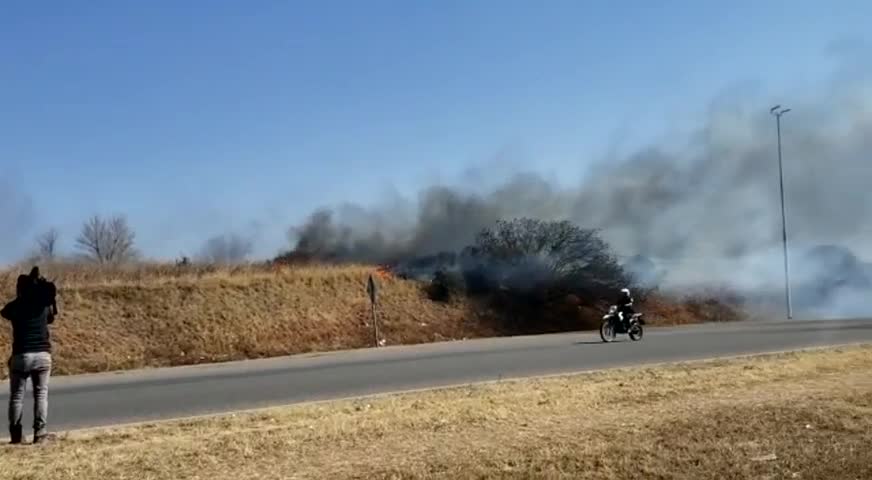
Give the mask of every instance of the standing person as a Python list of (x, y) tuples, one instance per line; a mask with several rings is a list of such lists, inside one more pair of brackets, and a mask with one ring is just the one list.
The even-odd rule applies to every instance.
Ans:
[(50, 306), (46, 301), (39, 284), (30, 276), (19, 275), (16, 287), (16, 298), (9, 303), (0, 311), (0, 315), (11, 322), (13, 330), (13, 339), (12, 354), (9, 363), (10, 398), (8, 408), (8, 418), (11, 443), (16, 444), (21, 443), (23, 435), (22, 421), (24, 396), (28, 379), (32, 381), (34, 402), (33, 443), (39, 443), (45, 440), (48, 409), (48, 385), (52, 364), (50, 335), (48, 325), (54, 321)]

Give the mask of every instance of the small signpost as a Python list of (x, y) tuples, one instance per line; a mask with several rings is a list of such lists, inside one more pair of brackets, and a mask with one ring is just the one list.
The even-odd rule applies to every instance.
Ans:
[(374, 342), (375, 347), (380, 347), (380, 339), (376, 307), (377, 301), (378, 287), (372, 274), (370, 274), (367, 283), (366, 288), (371, 304), (371, 311), (373, 328)]

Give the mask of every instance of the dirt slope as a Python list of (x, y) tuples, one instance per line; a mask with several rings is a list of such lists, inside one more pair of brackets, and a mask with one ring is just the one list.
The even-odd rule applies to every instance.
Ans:
[[(459, 297), (447, 303), (430, 301), (420, 283), (384, 275), (369, 266), (343, 266), (200, 268), (157, 265), (108, 270), (78, 266), (43, 266), (44, 275), (58, 283), (60, 315), (52, 329), (56, 374), (65, 374), (211, 362), (373, 346), (369, 300), (365, 288), (367, 277), (375, 272), (380, 291), (379, 319), (385, 344), (414, 343), (513, 334), (500, 318), (486, 308)], [(685, 323), (734, 319), (737, 312), (717, 302), (674, 302), (654, 297), (643, 306), (652, 324)], [(577, 317), (562, 323), (560, 330), (577, 323), (579, 329), (592, 327), (602, 311), (589, 306), (574, 307), (564, 310)], [(13, 297), (16, 271), (0, 272), (0, 290), (8, 300)], [(7, 323), (0, 331), (0, 353), (5, 359), (9, 355), (11, 329)], [(543, 331), (555, 331), (543, 319)]]

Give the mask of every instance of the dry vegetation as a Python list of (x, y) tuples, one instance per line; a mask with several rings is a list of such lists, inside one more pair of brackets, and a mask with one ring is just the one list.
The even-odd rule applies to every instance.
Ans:
[(684, 363), (666, 367), (636, 368), (546, 379), (538, 379), (273, 409), (253, 413), (69, 433), (44, 446), (0, 447), (0, 478), (11, 479), (230, 479), (465, 479), (470, 478), (627, 479), (647, 478), (872, 479), (872, 346), (867, 345), (726, 360)]
[[(366, 266), (260, 266), (220, 267), (160, 265), (110, 266), (57, 264), (41, 266), (44, 275), (58, 284), (60, 316), (52, 328), (56, 375), (221, 361), (372, 346), (369, 305), (365, 287), (367, 276), (377, 270)], [(379, 319), (386, 344), (416, 343), (518, 333), (492, 310), (461, 298), (446, 303), (430, 301), (420, 283), (388, 276), (377, 276), (380, 287)], [(670, 301), (653, 296), (642, 306), (652, 324), (674, 324), (738, 319), (737, 308), (721, 302)], [(560, 328), (592, 329), (602, 312), (602, 305), (581, 304), (568, 298)], [(13, 295), (15, 276), (30, 267), (0, 273), (0, 290), (7, 299)], [(0, 355), (8, 355), (10, 328), (0, 329)], [(543, 321), (542, 331), (552, 331), (556, 321)]]

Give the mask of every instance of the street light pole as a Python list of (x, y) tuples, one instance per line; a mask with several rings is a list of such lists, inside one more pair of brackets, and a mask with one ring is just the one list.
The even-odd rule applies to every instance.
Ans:
[(792, 309), (788, 249), (788, 240), (785, 207), (782, 157), (781, 134), (780, 120), (782, 115), (790, 111), (791, 109), (782, 109), (780, 105), (776, 105), (770, 109), (770, 113), (775, 116), (776, 120), (777, 134), (777, 143), (781, 205), (782, 227), (783, 253), (784, 257), (785, 284), (787, 315), (787, 319), (792, 319)]

